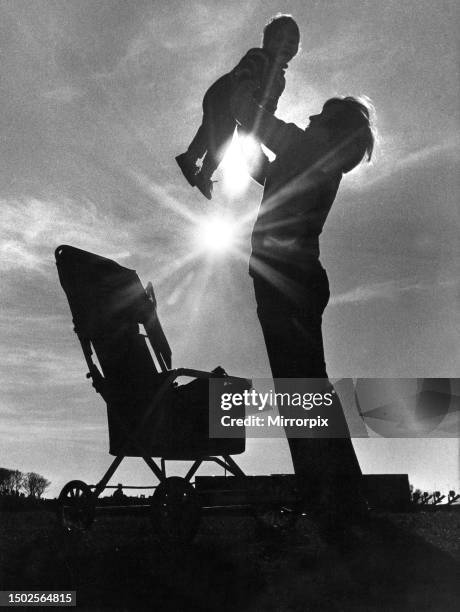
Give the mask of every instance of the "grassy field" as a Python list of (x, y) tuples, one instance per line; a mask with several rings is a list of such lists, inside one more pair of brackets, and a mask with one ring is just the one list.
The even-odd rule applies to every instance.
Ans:
[(195, 542), (187, 546), (170, 547), (157, 543), (152, 535), (148, 518), (143, 516), (98, 517), (91, 530), (76, 536), (63, 533), (57, 525), (53, 514), (45, 512), (0, 513), (0, 590), (77, 590), (77, 609), (181, 611), (203, 610), (296, 611), (417, 611), (425, 610), (442, 611), (458, 609), (460, 571), (460, 511), (452, 510), (411, 514), (382, 515), (376, 518), (373, 528), (355, 532), (355, 545), (346, 554), (322, 543), (312, 523), (303, 518), (290, 533), (276, 536), (259, 533), (252, 518), (231, 517), (205, 518)]

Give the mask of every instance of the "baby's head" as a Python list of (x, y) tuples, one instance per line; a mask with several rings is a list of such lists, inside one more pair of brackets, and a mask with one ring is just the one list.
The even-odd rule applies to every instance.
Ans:
[(300, 32), (297, 24), (291, 15), (283, 14), (278, 14), (267, 23), (263, 31), (262, 47), (266, 50), (276, 59), (284, 63), (289, 62), (298, 52), (300, 41)]

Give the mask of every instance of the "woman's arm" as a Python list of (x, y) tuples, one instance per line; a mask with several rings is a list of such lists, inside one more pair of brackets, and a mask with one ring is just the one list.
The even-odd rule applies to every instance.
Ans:
[(231, 99), (230, 104), (231, 112), (235, 119), (242, 127), (276, 154), (278, 154), (284, 149), (292, 143), (293, 139), (298, 139), (304, 137), (304, 132), (294, 124), (288, 124), (264, 110), (253, 98), (253, 93), (257, 88), (257, 83), (250, 81), (243, 81), (236, 89)]
[(247, 170), (251, 178), (258, 183), (263, 186), (267, 175), (268, 169), (270, 163), (269, 159), (262, 149), (262, 145), (253, 138), (247, 138), (253, 136), (241, 127), (243, 126), (238, 126), (237, 130), (238, 136), (239, 149)]
[(247, 168), (251, 178), (259, 184), (263, 186), (267, 175), (268, 169), (270, 162), (268, 158), (263, 151), (260, 144), (258, 144), (259, 149), (256, 156), (255, 154), (251, 159), (246, 161)]

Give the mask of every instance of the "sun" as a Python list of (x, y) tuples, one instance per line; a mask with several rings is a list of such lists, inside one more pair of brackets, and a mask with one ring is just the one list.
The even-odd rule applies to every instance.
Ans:
[(215, 254), (222, 254), (230, 251), (235, 247), (237, 239), (237, 226), (234, 220), (224, 215), (216, 215), (212, 217), (202, 219), (196, 224), (195, 241), (200, 250)]

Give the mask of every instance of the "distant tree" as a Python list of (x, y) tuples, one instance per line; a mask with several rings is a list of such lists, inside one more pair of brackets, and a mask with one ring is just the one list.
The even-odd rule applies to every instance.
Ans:
[(18, 497), (23, 487), (24, 478), (24, 474), (21, 471), (17, 470), (13, 470), (10, 477), (12, 493), (16, 495)]
[(432, 503), (435, 505), (441, 503), (441, 501), (445, 499), (446, 496), (441, 494), (439, 491), (435, 491), (432, 496), (433, 500)]
[(426, 505), (432, 497), (432, 495), (425, 491), (425, 492), (422, 493), (420, 502), (422, 505)]
[(0, 495), (10, 495), (12, 491), (12, 478), (13, 470), (5, 468), (0, 468)]
[(23, 482), (23, 487), (26, 493), (29, 497), (33, 497), (39, 499), (51, 483), (44, 477), (39, 474), (33, 472), (29, 472), (24, 475)]
[(460, 500), (460, 494), (455, 494), (457, 493), (453, 490), (450, 490), (448, 494), (448, 502), (447, 500), (448, 505), (450, 505), (454, 503), (459, 500)]
[(420, 489), (414, 489), (413, 485), (411, 485), (410, 488), (410, 492), (411, 500), (413, 504), (419, 504), (421, 503), (422, 493)]

